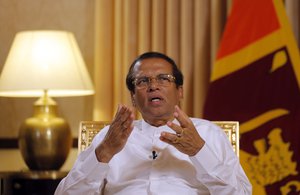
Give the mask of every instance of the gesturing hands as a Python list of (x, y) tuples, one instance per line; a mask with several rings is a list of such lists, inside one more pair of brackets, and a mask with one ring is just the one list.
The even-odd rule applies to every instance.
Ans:
[(162, 132), (160, 138), (163, 141), (169, 144), (174, 146), (176, 148), (181, 152), (186, 154), (190, 156), (194, 156), (197, 152), (198, 153), (205, 143), (205, 142), (198, 133), (195, 127), (192, 122), (186, 114), (177, 106), (175, 106), (175, 108), (174, 117), (179, 121), (180, 125), (175, 124), (169, 121), (167, 124), (170, 128), (174, 130), (175, 133)]
[(133, 126), (134, 114), (132, 109), (124, 105), (118, 105), (118, 110), (104, 139), (97, 147), (95, 151), (98, 161), (106, 163), (110, 161), (110, 160), (114, 155), (122, 150), (126, 143), (128, 138), (131, 133), (133, 129)]
[[(103, 141), (98, 145), (95, 151), (98, 161), (106, 163), (110, 161), (112, 157), (123, 149), (133, 129), (134, 114), (132, 109), (124, 105), (119, 105), (118, 110)], [(160, 138), (161, 140), (175, 147), (181, 152), (186, 154), (190, 156), (194, 156), (203, 146), (205, 142), (198, 133), (192, 122), (186, 114), (177, 106), (175, 107), (174, 117), (179, 121), (180, 125), (175, 124), (169, 121), (167, 124), (176, 133), (162, 132)]]

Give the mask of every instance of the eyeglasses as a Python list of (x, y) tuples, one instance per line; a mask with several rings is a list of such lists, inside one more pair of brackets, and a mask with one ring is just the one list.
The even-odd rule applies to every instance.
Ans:
[(138, 88), (140, 89), (145, 88), (149, 86), (153, 79), (155, 80), (157, 85), (162, 86), (168, 86), (171, 84), (169, 83), (175, 82), (175, 77), (173, 75), (167, 74), (160, 74), (155, 77), (148, 77), (144, 76), (144, 77), (135, 78), (132, 83)]

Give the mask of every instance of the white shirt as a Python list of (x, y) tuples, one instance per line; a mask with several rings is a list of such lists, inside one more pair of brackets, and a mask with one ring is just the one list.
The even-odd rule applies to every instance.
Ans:
[[(144, 195), (157, 194), (162, 195), (181, 194), (188, 195), (201, 194), (236, 195), (251, 194), (252, 188), (226, 135), (218, 126), (206, 120), (191, 118), (200, 136), (205, 140), (205, 144), (202, 148), (196, 155), (191, 157), (178, 151), (176, 148), (159, 140), (160, 135), (162, 131), (175, 132), (167, 126), (154, 127), (148, 124), (143, 120), (134, 121), (134, 128), (124, 148), (117, 154), (113, 157), (109, 163), (101, 163), (96, 160), (95, 149), (103, 139), (109, 127), (105, 127), (94, 139), (90, 147), (80, 154), (72, 169), (69, 173), (60, 183), (56, 190), (55, 194), (79, 194), (83, 195), (94, 194), (100, 194), (129, 195), (133, 194)], [(156, 152), (157, 156), (154, 160), (152, 151)]]

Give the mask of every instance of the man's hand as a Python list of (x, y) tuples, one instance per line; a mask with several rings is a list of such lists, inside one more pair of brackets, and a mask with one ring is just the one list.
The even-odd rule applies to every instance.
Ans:
[(124, 147), (126, 143), (128, 138), (133, 130), (133, 126), (134, 114), (132, 109), (124, 105), (118, 105), (118, 110), (104, 139), (97, 147), (95, 151), (98, 161), (101, 162), (108, 163), (114, 155), (121, 151)]
[(177, 125), (169, 121), (167, 124), (170, 128), (174, 130), (175, 133), (162, 132), (160, 139), (165, 142), (173, 146), (183, 153), (184, 153), (190, 156), (193, 156), (198, 153), (203, 146), (204, 146), (205, 142), (198, 133), (195, 127), (192, 122), (186, 114), (177, 106), (175, 106), (175, 108), (174, 117), (179, 121), (180, 125)]

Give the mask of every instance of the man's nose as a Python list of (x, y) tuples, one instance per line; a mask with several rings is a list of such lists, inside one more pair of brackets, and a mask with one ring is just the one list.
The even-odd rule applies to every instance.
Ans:
[(153, 77), (151, 78), (149, 78), (149, 80), (148, 87), (153, 89), (153, 88), (158, 86), (157, 78)]
[(149, 84), (153, 83), (157, 83), (157, 78), (155, 77), (150, 77), (149, 80)]

